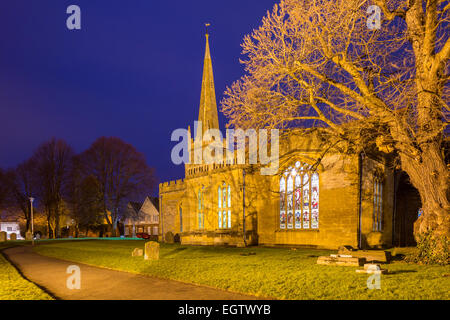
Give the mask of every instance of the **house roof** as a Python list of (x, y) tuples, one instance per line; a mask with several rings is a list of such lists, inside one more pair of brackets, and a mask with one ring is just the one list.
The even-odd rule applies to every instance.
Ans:
[(136, 213), (139, 212), (139, 211), (141, 208), (143, 204), (144, 203), (136, 202), (129, 202), (129, 203), (133, 209), (134, 209)]
[(147, 198), (149, 199), (158, 211), (159, 211), (159, 199), (158, 197), (154, 197), (148, 196)]

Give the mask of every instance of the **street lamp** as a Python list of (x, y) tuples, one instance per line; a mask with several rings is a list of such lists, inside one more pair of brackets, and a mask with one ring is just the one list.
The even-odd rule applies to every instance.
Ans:
[(33, 209), (33, 201), (36, 200), (32, 197), (29, 198), (31, 205), (31, 222), (32, 244), (34, 247), (34, 226)]

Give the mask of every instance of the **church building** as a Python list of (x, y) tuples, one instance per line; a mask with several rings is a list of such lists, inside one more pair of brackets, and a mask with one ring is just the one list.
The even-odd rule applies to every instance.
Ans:
[[(287, 135), (280, 135), (279, 148), (279, 169), (275, 175), (262, 175), (256, 165), (231, 163), (197, 164), (191, 162), (185, 165), (185, 178), (159, 184), (160, 222), (160, 235), (171, 232), (179, 237), (182, 244), (197, 245), (219, 245), (242, 246), (254, 245), (275, 246), (302, 246), (334, 249), (342, 245), (350, 245), (356, 248), (366, 248), (370, 245), (381, 247), (393, 245), (396, 227), (395, 212), (395, 174), (383, 155), (345, 154), (334, 151), (324, 152), (324, 143), (318, 135), (316, 129), (291, 129)], [(210, 128), (219, 129), (219, 125), (211, 55), (207, 33), (198, 121), (203, 125), (203, 132)], [(193, 139), (190, 145), (193, 152), (194, 144)]]

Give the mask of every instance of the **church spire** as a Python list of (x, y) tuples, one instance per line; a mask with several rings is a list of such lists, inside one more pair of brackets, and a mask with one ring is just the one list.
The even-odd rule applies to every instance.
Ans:
[(214, 81), (212, 63), (209, 45), (209, 37), (208, 28), (207, 28), (210, 24), (206, 24), (206, 44), (204, 60), (203, 73), (201, 93), (199, 113), (198, 119), (202, 122), (202, 128), (203, 134), (209, 129), (219, 129), (218, 115), (217, 110)]

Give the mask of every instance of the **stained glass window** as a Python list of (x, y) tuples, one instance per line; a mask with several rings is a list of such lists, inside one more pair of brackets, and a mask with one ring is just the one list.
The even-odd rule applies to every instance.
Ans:
[(223, 186), (219, 186), (218, 191), (218, 225), (219, 229), (226, 229), (231, 228), (231, 186), (224, 184)]
[(295, 180), (295, 190), (294, 194), (295, 202), (295, 228), (300, 230), (302, 222), (301, 224), (302, 219), (301, 217), (302, 197), (301, 181), (301, 177), (300, 175), (296, 175)]
[(314, 173), (311, 178), (311, 228), (316, 230), (319, 226), (319, 178), (317, 173)]
[(308, 172), (303, 175), (303, 229), (309, 229), (310, 211), (310, 184)]
[(281, 177), (280, 182), (280, 227), (281, 229), (285, 229), (286, 227), (286, 216), (285, 203), (286, 205), (285, 194), (286, 188), (285, 181), (286, 181), (284, 177)]
[(280, 229), (319, 229), (319, 174), (313, 170), (310, 165), (297, 161), (294, 166), (286, 169), (280, 179), (280, 205), (279, 209), (280, 217)]
[(293, 229), (293, 219), (294, 221), (293, 214), (293, 178), (292, 173), (296, 172), (294, 170), (288, 178), (287, 187), (287, 229)]

